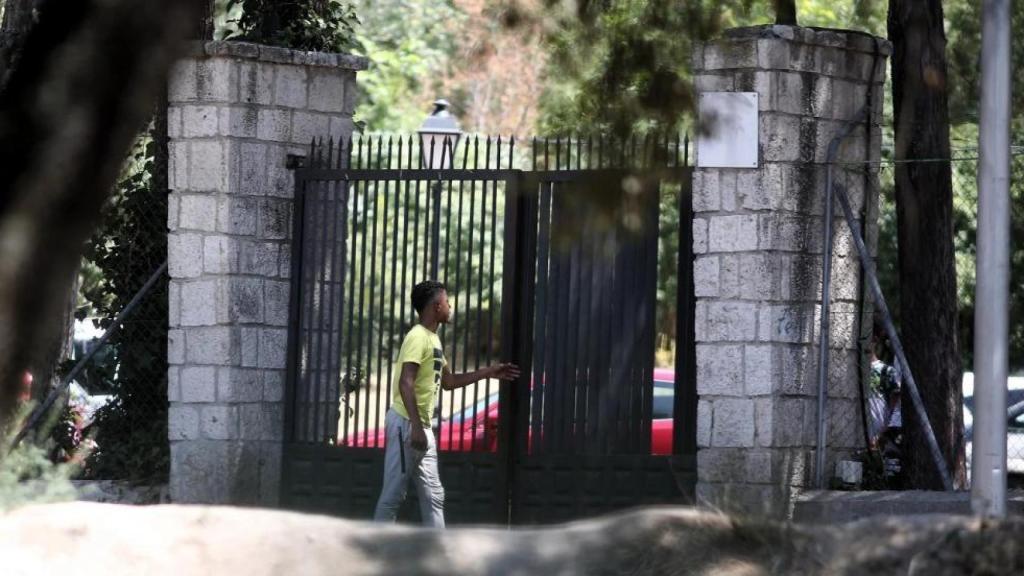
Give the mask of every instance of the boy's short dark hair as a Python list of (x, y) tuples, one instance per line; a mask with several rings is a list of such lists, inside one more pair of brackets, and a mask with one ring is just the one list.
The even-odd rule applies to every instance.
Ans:
[(412, 305), (417, 313), (422, 313), (425, 307), (431, 303), (439, 293), (447, 291), (445, 285), (436, 281), (428, 280), (419, 283), (413, 288), (411, 296)]

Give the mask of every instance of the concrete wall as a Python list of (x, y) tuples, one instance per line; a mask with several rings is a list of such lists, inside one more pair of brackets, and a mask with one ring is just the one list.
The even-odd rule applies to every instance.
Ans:
[[(854, 492), (830, 491), (808, 491), (800, 494), (794, 505), (793, 521), (826, 525), (835, 525), (872, 517), (908, 516), (926, 514), (949, 514), (972, 515), (970, 493), (965, 491), (951, 492), (910, 490), (906, 491), (876, 491)], [(1016, 516), (1024, 515), (1024, 491), (1010, 490), (1007, 495), (1007, 513)]]
[(169, 439), (171, 446), (170, 494), (173, 501), (274, 505), (279, 489), (290, 271), (293, 177), (284, 164), (288, 153), (304, 154), (313, 137), (345, 138), (351, 135), (357, 72), (366, 68), (366, 59), (345, 55), (302, 52), (243, 43), (213, 42), (198, 46), (174, 67), (169, 80), (170, 189), (169, 232), (170, 314), (168, 340)]
[[(862, 123), (839, 152), (840, 162), (878, 160), (883, 82), (888, 42), (861, 34), (814, 30), (785, 26), (766, 26), (727, 31), (724, 37), (696, 49), (694, 75), (697, 91), (757, 92), (759, 96), (759, 167), (755, 169), (696, 169), (693, 186), (696, 311), (698, 414), (698, 499), (724, 508), (754, 514), (787, 515), (793, 492), (807, 485), (813, 474), (817, 413), (817, 342), (820, 313), (822, 232), (826, 149), (830, 140), (868, 101), (870, 87), (874, 107), (868, 131)], [(859, 264), (847, 226), (840, 217), (835, 219), (830, 357), (829, 446), (833, 454), (863, 445), (858, 402)], [(859, 164), (836, 167), (836, 181), (848, 188), (856, 213), (871, 209), (877, 194), (877, 165)]]

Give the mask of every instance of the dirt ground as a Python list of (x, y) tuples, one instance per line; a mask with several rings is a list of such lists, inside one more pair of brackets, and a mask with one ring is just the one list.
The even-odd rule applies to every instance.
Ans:
[(550, 527), (528, 529), (462, 528), (440, 531), (400, 526), (384, 526), (312, 515), (256, 509), (167, 505), (147, 507), (75, 503), (27, 507), (0, 516), (0, 563), (6, 576), (73, 573), (80, 576), (134, 574), (185, 576), (212, 574), (275, 575), (283, 574), (424, 575), (699, 575), (899, 575), (1024, 574), (1024, 521), (1016, 518), (987, 523), (970, 517), (934, 516), (865, 520), (845, 525), (821, 527), (745, 520), (691, 508), (646, 509)]

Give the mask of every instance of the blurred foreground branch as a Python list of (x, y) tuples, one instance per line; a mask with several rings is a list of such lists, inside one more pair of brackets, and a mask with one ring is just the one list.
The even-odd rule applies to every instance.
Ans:
[(4, 160), (4, 170), (0, 171), (0, 410), (0, 426), (13, 407), (20, 374), (32, 367), (37, 355), (60, 329), (60, 316), (76, 263), (115, 181), (133, 139), (152, 114), (153, 106), (189, 22), (193, 22), (196, 3), (183, 0), (152, 0), (142, 3), (125, 0), (85, 0), (69, 3), (43, 2), (37, 23), (27, 37), (17, 66), (11, 73), (0, 99), (0, 155)]

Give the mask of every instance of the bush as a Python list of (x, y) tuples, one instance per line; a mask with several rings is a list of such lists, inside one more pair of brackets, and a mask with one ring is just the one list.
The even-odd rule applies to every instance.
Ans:
[[(98, 446), (84, 472), (91, 478), (165, 481), (169, 467), (169, 449), (167, 437), (167, 380), (168, 277), (165, 273), (125, 318), (119, 329), (93, 359), (77, 380), (91, 393), (109, 393), (115, 398), (96, 412), (92, 426)], [(127, 305), (167, 257), (167, 191), (154, 181), (156, 151), (152, 138), (146, 135), (140, 138), (128, 161), (111, 201), (105, 208), (102, 223), (87, 247), (83, 268), (95, 271), (91, 280), (82, 285), (83, 306), (79, 310), (79, 318), (91, 316), (101, 329), (111, 330), (113, 320)], [(67, 374), (74, 362), (67, 362), (60, 372)]]
[(240, 5), (243, 13), (235, 23), (240, 31), (227, 39), (243, 40), (301, 50), (331, 52), (345, 51), (355, 46), (355, 27), (359, 22), (352, 4), (329, 0), (228, 0), (227, 12)]
[(69, 479), (77, 468), (73, 462), (81, 460), (73, 457), (72, 462), (59, 464), (51, 462), (49, 455), (54, 446), (52, 440), (43, 446), (38, 446), (24, 440), (17, 448), (9, 450), (16, 431), (20, 429), (29, 411), (28, 406), (23, 406), (20, 417), (12, 419), (13, 424), (10, 430), (0, 433), (0, 512), (12, 509), (23, 505), (74, 500), (76, 493)]

